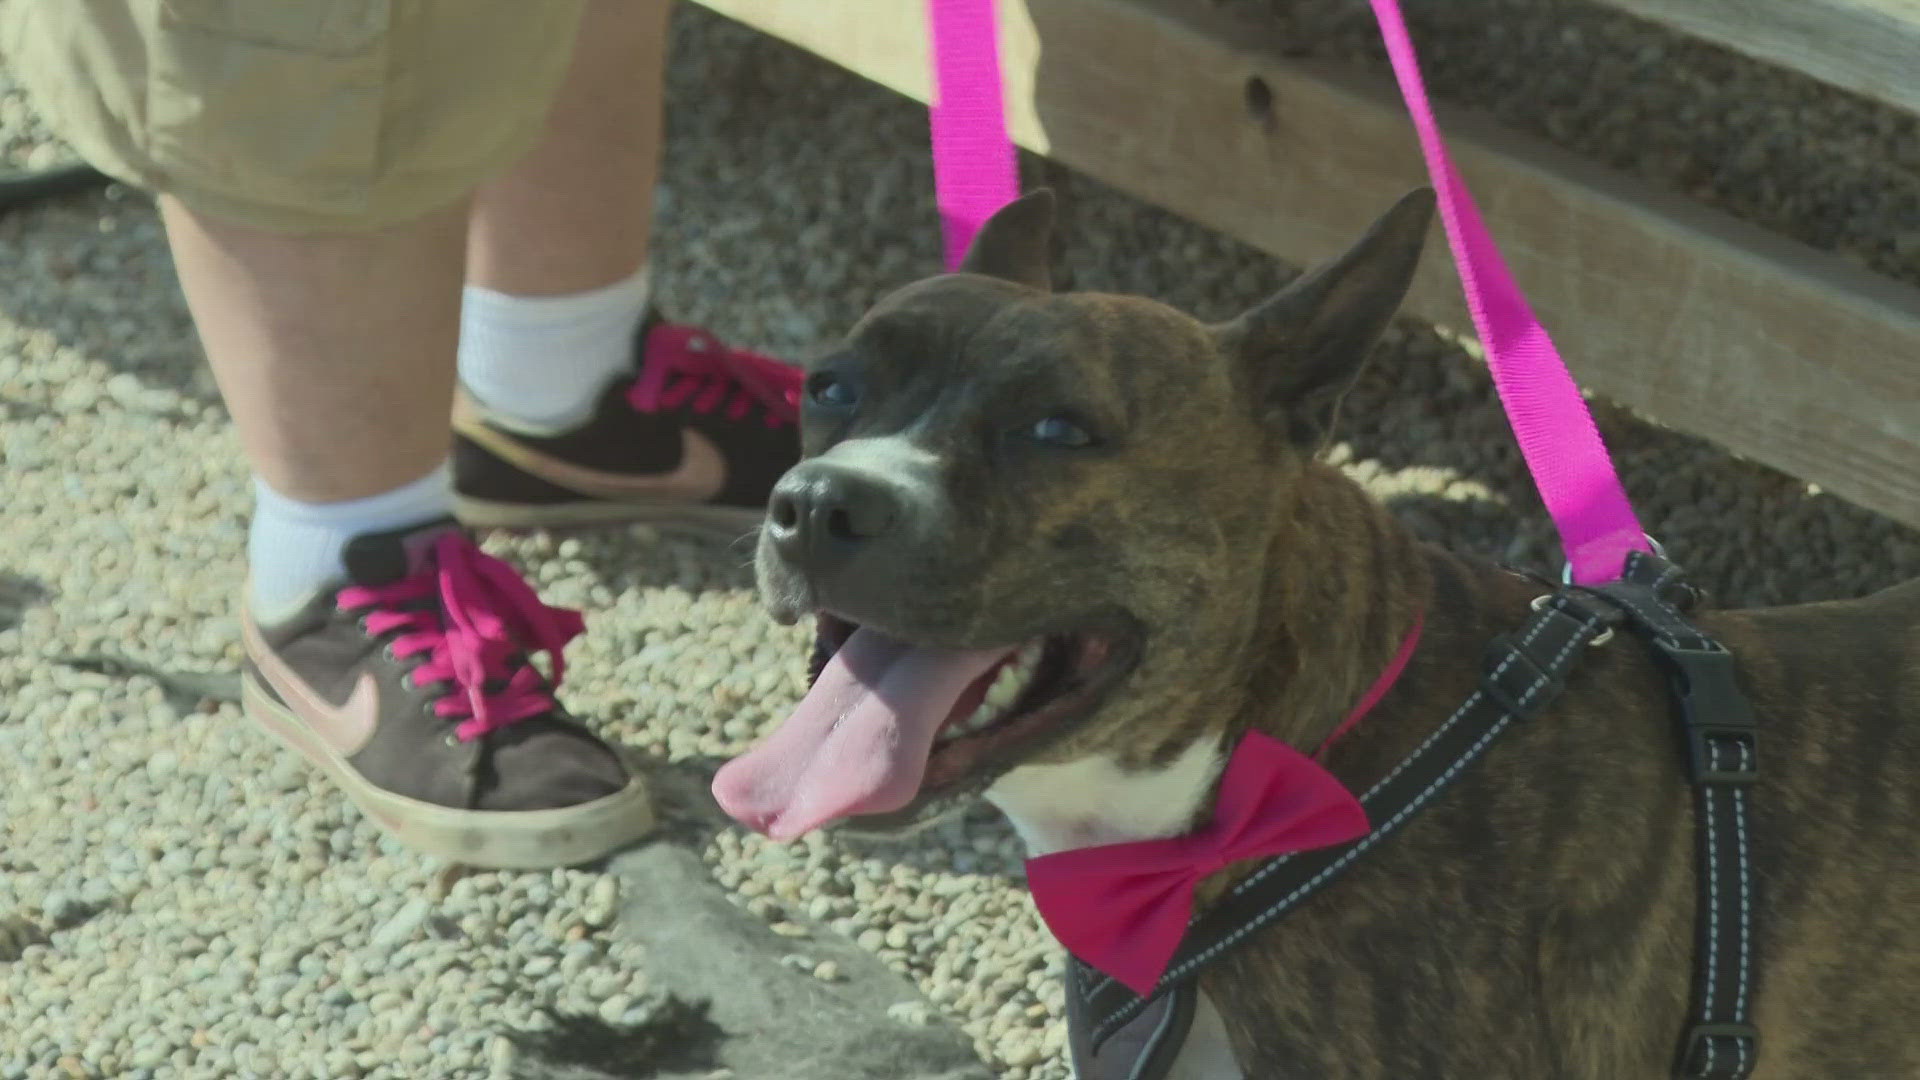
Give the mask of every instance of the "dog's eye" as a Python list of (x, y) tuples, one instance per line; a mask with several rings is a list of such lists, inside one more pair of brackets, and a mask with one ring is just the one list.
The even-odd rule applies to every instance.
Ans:
[(1091, 434), (1082, 426), (1070, 419), (1060, 416), (1050, 416), (1037, 421), (1027, 432), (1028, 437), (1037, 442), (1052, 446), (1075, 448), (1090, 446), (1094, 440)]
[(858, 396), (851, 384), (835, 373), (822, 371), (809, 375), (806, 385), (809, 396), (817, 403), (832, 408), (845, 408), (855, 404)]

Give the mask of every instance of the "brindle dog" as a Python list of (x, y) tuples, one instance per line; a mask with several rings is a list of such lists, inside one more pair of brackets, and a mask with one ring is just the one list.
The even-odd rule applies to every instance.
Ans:
[[(1406, 197), (1349, 251), (1228, 324), (1206, 325), (1146, 298), (1051, 292), (1046, 257), (1052, 197), (1038, 192), (1004, 209), (980, 234), (961, 272), (914, 283), (881, 301), (806, 378), (805, 459), (778, 486), (757, 555), (761, 592), (780, 619), (819, 618), (825, 667), (794, 719), (720, 774), (714, 789), (735, 817), (781, 838), (851, 815), (920, 820), (978, 793), (1000, 806), (1035, 852), (1187, 832), (1205, 816), (1227, 747), (1253, 727), (1304, 750), (1316, 747), (1386, 665), (1421, 612), (1426, 632), (1402, 679), (1324, 764), (1356, 793), (1376, 781), (1473, 691), (1489, 641), (1520, 626), (1547, 587), (1419, 542), (1352, 481), (1316, 459), (1340, 397), (1402, 299), (1431, 223), (1431, 193)], [(1584, 659), (1555, 705), (1509, 733), (1456, 785), (1328, 889), (1203, 973), (1203, 1017), (1177, 1075), (1338, 1078), (1650, 1078), (1668, 1075), (1688, 1009), (1696, 905), (1694, 808), (1673, 733), (1668, 685), (1642, 644), (1625, 632)], [(1760, 723), (1764, 762), (1752, 797), (1761, 1080), (1920, 1076), (1920, 591), (1920, 582), (1849, 602), (1698, 614), (1697, 625), (1729, 647)], [(1207, 882), (1200, 907), (1249, 868), (1241, 864)]]

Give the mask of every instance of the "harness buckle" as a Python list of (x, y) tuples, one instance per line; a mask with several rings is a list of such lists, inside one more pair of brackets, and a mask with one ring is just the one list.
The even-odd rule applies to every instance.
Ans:
[(1711, 649), (1691, 649), (1655, 642), (1671, 661), (1681, 677), (1675, 691), (1687, 737), (1689, 778), (1694, 785), (1751, 785), (1757, 778), (1757, 721), (1735, 678), (1736, 665), (1730, 652), (1716, 644)]
[[(1751, 1066), (1757, 1059), (1758, 1030), (1754, 1025), (1738, 1023), (1701, 1023), (1691, 1025), (1686, 1033), (1681, 1060), (1685, 1075), (1691, 1078), (1734, 1075), (1707, 1067), (1709, 1062), (1718, 1063), (1717, 1058), (1704, 1053), (1708, 1046), (1707, 1039), (1728, 1038), (1743, 1040), (1746, 1044), (1745, 1061)], [(1743, 1077), (1747, 1074), (1743, 1071), (1738, 1074)]]
[(1689, 769), (1691, 781), (1696, 785), (1748, 786), (1757, 781), (1757, 753), (1752, 729), (1723, 725), (1689, 728)]

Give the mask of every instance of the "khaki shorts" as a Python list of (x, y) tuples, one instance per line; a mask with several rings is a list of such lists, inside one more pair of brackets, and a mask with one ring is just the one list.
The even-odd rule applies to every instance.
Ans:
[(276, 232), (355, 231), (401, 222), (450, 204), (532, 148), (571, 56), (584, 0), (0, 0), (0, 55), (54, 129), (97, 168), (131, 184), (169, 193), (199, 212)]

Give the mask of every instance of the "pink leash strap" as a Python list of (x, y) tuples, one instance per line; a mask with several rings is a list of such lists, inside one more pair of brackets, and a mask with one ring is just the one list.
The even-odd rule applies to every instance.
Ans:
[(1019, 196), (1016, 152), (1006, 130), (994, 0), (927, 0), (935, 73), (935, 100), (930, 113), (937, 204), (941, 213), (947, 269), (957, 267), (982, 224), (996, 211)]
[(1472, 318), (1485, 348), (1491, 373), (1530, 472), (1560, 535), (1575, 583), (1598, 584), (1619, 579), (1628, 552), (1649, 550), (1648, 542), (1620, 482), (1580, 392), (1547, 333), (1526, 302), (1447, 153), (1428, 100), (1415, 53), (1397, 0), (1371, 0), (1397, 79), (1420, 139)]

